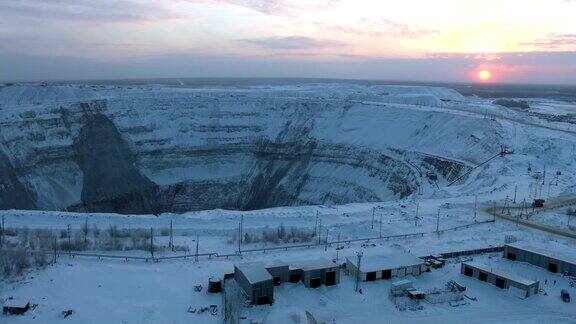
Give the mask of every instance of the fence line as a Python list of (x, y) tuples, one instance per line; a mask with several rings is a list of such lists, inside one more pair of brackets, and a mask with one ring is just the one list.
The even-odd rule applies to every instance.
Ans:
[(239, 256), (243, 253), (248, 253), (261, 252), (283, 250), (320, 247), (343, 244), (349, 244), (355, 242), (366, 242), (396, 239), (405, 239), (413, 237), (422, 237), (426, 235), (437, 234), (441, 234), (449, 231), (453, 231), (478, 225), (494, 223), (494, 220), (488, 220), (486, 221), (476, 222), (444, 229), (438, 231), (421, 232), (384, 236), (380, 236), (332, 241), (319, 244), (303, 244), (283, 246), (261, 248), (241, 250), (240, 252), (230, 253), (212, 252), (188, 254), (172, 256), (157, 256), (153, 257), (141, 256), (134, 256), (107, 254), (65, 251), (59, 250), (60, 251), (47, 250), (43, 251), (39, 250), (31, 251), (27, 251), (31, 254), (40, 252), (59, 257), (61, 254), (73, 257), (92, 257), (100, 259), (117, 259), (134, 260), (155, 261), (181, 259), (205, 257), (209, 259), (214, 258), (226, 258)]

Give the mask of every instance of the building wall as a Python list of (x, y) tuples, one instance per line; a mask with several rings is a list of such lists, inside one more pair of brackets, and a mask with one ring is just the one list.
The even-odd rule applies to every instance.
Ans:
[(322, 284), (325, 284), (325, 277), (327, 272), (330, 272), (335, 271), (336, 273), (336, 284), (340, 283), (340, 269), (337, 267), (331, 267), (333, 268), (329, 268), (307, 271), (302, 271), (302, 277), (303, 281), (306, 286), (309, 286), (312, 279), (316, 279), (319, 278)]
[(282, 266), (272, 267), (267, 268), (268, 272), (274, 277), (279, 277), (282, 283), (288, 282), (289, 280), (289, 276), (290, 270), (289, 272), (289, 268), (286, 264), (286, 266)]
[(271, 301), (273, 301), (273, 281), (271, 280), (251, 284), (239, 268), (235, 267), (235, 279), (239, 285), (249, 297), (251, 299), (251, 303), (255, 304), (258, 297), (265, 296), (269, 296)]
[(235, 272), (234, 277), (238, 284), (251, 299), (253, 295), (253, 291), (252, 286), (242, 272), (236, 266), (234, 269)]
[(516, 254), (516, 261), (525, 262), (541, 267), (548, 270), (548, 264), (551, 263), (558, 265), (558, 273), (564, 273), (566, 272), (572, 275), (576, 275), (576, 264), (569, 263), (561, 260), (556, 259), (546, 255), (525, 250), (510, 246), (505, 246), (504, 251), (504, 257), (507, 258), (508, 257), (508, 253), (512, 253)]
[[(424, 264), (420, 265), (395, 269), (391, 269), (391, 277), (404, 277), (408, 275), (412, 275), (417, 276), (422, 274), (422, 272), (425, 272), (425, 265)], [(348, 274), (355, 278), (356, 274), (358, 270), (354, 263), (353, 263), (347, 259), (346, 266), (347, 271), (348, 269)], [(382, 279), (382, 275), (383, 271), (388, 269), (385, 269), (376, 271), (376, 280)], [(362, 271), (360, 274), (360, 281), (366, 281), (367, 273)]]
[(259, 297), (268, 296), (271, 302), (275, 301), (274, 300), (274, 287), (272, 279), (267, 281), (262, 282), (254, 284), (253, 285), (253, 296), (252, 294), (253, 299), (252, 300), (254, 304), (258, 298)]
[(473, 269), (473, 273), (472, 277), (479, 280), (480, 271), (487, 274), (487, 278), (486, 282), (496, 285), (496, 279), (499, 278), (505, 280), (505, 284), (504, 289), (508, 289), (511, 286), (522, 290), (526, 292), (526, 298), (538, 292), (539, 282), (535, 282), (534, 284), (530, 285), (526, 285), (522, 283), (518, 282), (502, 276), (498, 276), (488, 271), (481, 270), (473, 266), (462, 263), (461, 266), (461, 274), (465, 275), (465, 268), (469, 267)]

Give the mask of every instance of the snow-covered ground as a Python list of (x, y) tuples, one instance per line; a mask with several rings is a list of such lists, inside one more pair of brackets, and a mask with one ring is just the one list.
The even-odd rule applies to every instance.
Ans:
[[(75, 314), (65, 320), (77, 323), (182, 323), (187, 322), (218, 323), (222, 318), (205, 313), (200, 315), (186, 312), (189, 307), (198, 308), (215, 304), (221, 309), (221, 296), (193, 291), (194, 285), (201, 284), (206, 288), (209, 277), (231, 272), (235, 263), (248, 261), (297, 260), (325, 257), (343, 262), (346, 256), (352, 256), (361, 249), (366, 255), (383, 253), (391, 250), (409, 252), (421, 256), (444, 252), (502, 245), (506, 234), (548, 249), (570, 251), (576, 248), (574, 241), (517, 226), (513, 223), (497, 220), (496, 223), (480, 225), (455, 231), (408, 239), (374, 240), (375, 246), (358, 243), (344, 244), (344, 249), (337, 251), (335, 245), (277, 251), (245, 253), (240, 257), (187, 259), (153, 262), (116, 260), (61, 256), (55, 266), (28, 272), (23, 280), (2, 282), (2, 295), (29, 298), (39, 307), (21, 317), (6, 317), (10, 323), (57, 323), (63, 320), (59, 315), (62, 310), (73, 309)], [(413, 279), (415, 286), (425, 289), (442, 286), (449, 280), (456, 280), (468, 286), (467, 295), (479, 299), (458, 307), (452, 307), (447, 304), (424, 304), (424, 311), (398, 311), (387, 297), (390, 282), (362, 283), (363, 295), (353, 292), (353, 279), (343, 273), (341, 284), (334, 287), (323, 287), (315, 290), (306, 288), (301, 284), (286, 284), (275, 289), (276, 299), (274, 306), (260, 306), (245, 310), (246, 324), (251, 319), (259, 320), (297, 311), (308, 311), (321, 321), (344, 323), (410, 322), (426, 318), (450, 323), (473, 322), (514, 322), (522, 320), (533, 322), (571, 322), (576, 315), (576, 309), (560, 300), (559, 289), (568, 289), (576, 295), (576, 289), (570, 287), (567, 279), (535, 267), (503, 260), (500, 254), (486, 256), (474, 256), (474, 260), (484, 262), (530, 278), (550, 282), (544, 289), (549, 295), (540, 295), (524, 300), (490, 285), (461, 276), (459, 260), (450, 260), (448, 266)], [(183, 217), (155, 216), (83, 215), (79, 214), (23, 212), (3, 212), (9, 225), (60, 228), (69, 224), (78, 229), (87, 217), (90, 224), (97, 223), (104, 229), (108, 224), (116, 224), (120, 227), (165, 227), (171, 217), (174, 221), (175, 244), (188, 244), (193, 250), (195, 237), (200, 234), (200, 252), (236, 253), (236, 244), (226, 241), (236, 230), (239, 212), (211, 211), (191, 213)], [(371, 230), (371, 205), (360, 204), (330, 208), (281, 208), (243, 213), (245, 230), (253, 230), (282, 223), (314, 227), (316, 210), (323, 210), (322, 218), (330, 233), (337, 233), (343, 238), (377, 236), (379, 223)], [(383, 231), (386, 235), (435, 230), (437, 201), (420, 201), (420, 224), (415, 228), (412, 219), (405, 220), (397, 215), (410, 207), (390, 206), (389, 222), (383, 216)], [(441, 229), (473, 221), (473, 209), (467, 204), (442, 210)], [(144, 251), (138, 251), (106, 253), (130, 255), (149, 255)], [(487, 213), (479, 210), (477, 220), (491, 219)], [(183, 252), (165, 252), (161, 255), (178, 255)], [(166, 243), (167, 237), (159, 237), (159, 241)], [(246, 249), (257, 246), (244, 245)]]
[[(382, 150), (393, 156), (400, 150), (450, 158), (472, 168), (494, 155), (502, 144), (515, 153), (499, 157), (475, 169), (462, 181), (448, 188), (447, 181), (423, 185), (419, 193), (400, 199), (387, 196), (387, 201), (314, 206), (282, 207), (243, 212), (217, 209), (179, 214), (165, 213), (158, 216), (11, 210), (1, 211), (7, 228), (51, 229), (57, 231), (70, 227), (77, 233), (86, 222), (103, 230), (114, 224), (119, 228), (166, 229), (172, 221), (175, 236), (174, 243), (194, 251), (198, 237), (199, 253), (234, 254), (239, 248), (234, 240), (239, 222), (243, 217), (243, 233), (257, 234), (280, 225), (313, 231), (319, 219), (322, 223), (321, 235), (329, 241), (419, 233), (428, 233), (419, 237), (353, 242), (338, 251), (335, 244), (272, 251), (244, 253), (240, 256), (191, 258), (148, 262), (61, 256), (56, 265), (28, 271), (23, 277), (0, 280), (0, 297), (29, 298), (38, 307), (21, 317), (0, 317), (1, 323), (219, 323), (222, 315), (192, 314), (186, 310), (216, 304), (221, 311), (222, 296), (193, 291), (194, 284), (207, 285), (209, 276), (232, 272), (234, 263), (247, 261), (298, 260), (325, 257), (341, 261), (361, 250), (367, 255), (396, 250), (422, 255), (503, 245), (507, 235), (543, 248), (571, 253), (576, 250), (576, 241), (497, 218), (494, 223), (474, 224), (494, 219), (486, 210), (491, 207), (542, 197), (552, 202), (559, 197), (574, 197), (576, 136), (568, 119), (549, 119), (555, 115), (570, 115), (575, 107), (571, 103), (531, 99), (529, 111), (509, 109), (492, 104), (491, 100), (463, 97), (451, 90), (415, 87), (323, 85), (255, 87), (250, 89), (189, 89), (143, 86), (128, 90), (111, 87), (51, 91), (14, 89), (0, 93), (2, 116), (6, 119), (21, 107), (40, 113), (47, 109), (45, 103), (62, 104), (88, 98), (111, 98), (112, 115), (122, 128), (128, 128), (129, 116), (141, 102), (151, 106), (150, 99), (189, 98), (197, 95), (208, 101), (218, 97), (228, 107), (245, 96), (268, 103), (272, 100), (281, 103), (286, 99), (320, 97), (325, 105), (347, 103), (352, 111), (346, 118), (330, 119), (331, 110), (318, 120), (313, 132), (315, 137)], [(418, 321), (453, 323), (472, 322), (575, 323), (576, 307), (560, 301), (560, 289), (568, 289), (574, 298), (576, 294), (568, 279), (526, 264), (510, 262), (494, 254), (473, 256), (474, 260), (532, 279), (549, 282), (541, 287), (546, 293), (522, 300), (507, 291), (460, 275), (460, 259), (449, 260), (448, 265), (413, 279), (415, 287), (426, 289), (443, 286), (448, 280), (457, 280), (468, 287), (467, 296), (478, 298), (456, 308), (445, 304), (425, 304), (420, 311), (399, 311), (388, 298), (390, 281), (362, 283), (363, 294), (354, 293), (354, 280), (343, 273), (340, 285), (309, 290), (301, 284), (286, 284), (275, 288), (275, 305), (244, 309), (245, 323), (252, 321), (298, 323), (293, 320), (307, 310), (323, 323), (406, 323)], [(137, 143), (139, 136), (150, 136), (145, 140), (174, 136), (170, 122), (177, 120), (184, 129), (195, 121), (185, 122), (175, 106), (167, 105), (140, 116), (145, 124), (161, 120), (150, 134), (130, 134)], [(214, 175), (209, 168), (190, 171), (181, 163), (148, 160), (145, 171), (151, 178), (169, 183), (187, 172), (196, 176), (204, 172)], [(566, 229), (565, 208), (535, 214), (530, 220)], [(63, 189), (56, 181), (43, 179), (45, 168), (33, 172), (37, 182)], [(191, 143), (185, 136), (176, 136), (169, 149), (184, 149)], [(111, 254), (147, 256), (147, 251), (90, 251)], [(242, 245), (243, 250), (279, 246), (273, 243), (251, 243)], [(475, 225), (438, 235), (432, 232), (469, 224)], [(356, 177), (349, 169), (339, 169), (338, 177)], [(176, 256), (186, 253), (163, 250), (155, 255)], [(59, 312), (73, 308), (73, 315), (63, 320)], [(159, 245), (166, 245), (168, 237), (159, 235), (155, 238)], [(232, 173), (235, 165), (232, 158), (224, 167)], [(70, 196), (79, 197), (69, 186), (64, 189)], [(71, 179), (77, 191), (82, 183)], [(23, 150), (15, 154), (25, 157), (30, 153)], [(360, 182), (373, 185), (369, 176)], [(120, 107), (127, 102), (133, 103), (133, 108)], [(168, 112), (173, 119), (161, 119)], [(406, 152), (402, 161), (411, 160)], [(221, 99), (233, 95), (234, 99)]]

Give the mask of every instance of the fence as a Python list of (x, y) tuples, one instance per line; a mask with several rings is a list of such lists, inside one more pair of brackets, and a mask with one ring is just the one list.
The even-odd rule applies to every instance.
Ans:
[(439, 254), (444, 258), (455, 258), (460, 256), (471, 255), (487, 253), (502, 252), (504, 251), (504, 246), (495, 246), (497, 247), (493, 247), (478, 249), (466, 250), (443, 253)]
[[(197, 260), (201, 257), (210, 259), (213, 258), (226, 258), (238, 256), (244, 253), (251, 253), (284, 250), (287, 251), (290, 249), (315, 248), (343, 244), (350, 244), (356, 242), (366, 242), (399, 239), (405, 239), (417, 237), (422, 237), (426, 235), (439, 234), (447, 232), (495, 222), (494, 220), (486, 220), (488, 221), (477, 222), (444, 229), (438, 231), (422, 232), (385, 236), (380, 236), (361, 238), (341, 240), (317, 244), (303, 244), (283, 246), (251, 249), (247, 249), (232, 253), (224, 253), (214, 252), (187, 254), (172, 256), (134, 256), (94, 253), (63, 251), (45, 251), (45, 253), (58, 257), (61, 255), (67, 255), (71, 257), (91, 257), (101, 259), (123, 259), (127, 261), (132, 260), (155, 261), (193, 258)], [(39, 251), (27, 251), (30, 253), (36, 253)], [(451, 252), (455, 254), (460, 252)], [(460, 251), (463, 253), (467, 251)]]

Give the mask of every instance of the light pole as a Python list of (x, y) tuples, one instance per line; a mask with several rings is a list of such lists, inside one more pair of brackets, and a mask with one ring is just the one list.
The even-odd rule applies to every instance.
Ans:
[(357, 258), (357, 267), (355, 285), (355, 291), (358, 292), (359, 290), (360, 275), (361, 271), (360, 272), (361, 266), (361, 260), (363, 255), (362, 251), (358, 251), (356, 252)]

